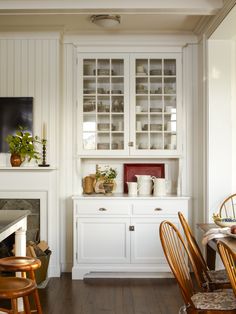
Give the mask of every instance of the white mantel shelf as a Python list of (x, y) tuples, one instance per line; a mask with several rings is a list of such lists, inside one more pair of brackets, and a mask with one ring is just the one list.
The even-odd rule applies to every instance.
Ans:
[(50, 171), (58, 169), (55, 167), (51, 167), (51, 166), (49, 167), (0, 167), (0, 171)]

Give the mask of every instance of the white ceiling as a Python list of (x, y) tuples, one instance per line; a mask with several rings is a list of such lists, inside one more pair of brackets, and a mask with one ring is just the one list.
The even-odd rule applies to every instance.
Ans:
[(117, 14), (121, 15), (121, 24), (117, 27), (108, 31), (122, 33), (124, 32), (141, 33), (196, 33), (200, 25), (213, 16), (221, 9), (226, 0), (118, 0), (73, 0), (23, 0), (8, 0), (6, 1), (0, 0), (0, 31), (8, 29), (13, 30), (23, 30), (53, 28), (60, 28), (67, 32), (108, 32), (106, 30), (91, 23), (89, 18), (93, 14), (100, 14), (104, 13)]

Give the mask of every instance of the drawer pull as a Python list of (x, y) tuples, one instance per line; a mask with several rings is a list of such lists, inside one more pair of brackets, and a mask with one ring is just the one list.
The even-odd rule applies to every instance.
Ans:
[(155, 208), (154, 211), (162, 211), (164, 209), (160, 208)]
[(99, 211), (107, 211), (107, 209), (105, 208), (99, 208)]

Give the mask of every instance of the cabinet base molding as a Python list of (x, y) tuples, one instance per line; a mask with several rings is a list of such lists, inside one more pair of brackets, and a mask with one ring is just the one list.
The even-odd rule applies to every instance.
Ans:
[(172, 274), (166, 265), (163, 265), (163, 267), (153, 267), (148, 269), (143, 267), (135, 267), (131, 266), (123, 267), (114, 267), (113, 269), (109, 269), (109, 267), (103, 268), (105, 267), (99, 266), (94, 267), (82, 266), (72, 267), (72, 280), (82, 280), (86, 278), (173, 278)]

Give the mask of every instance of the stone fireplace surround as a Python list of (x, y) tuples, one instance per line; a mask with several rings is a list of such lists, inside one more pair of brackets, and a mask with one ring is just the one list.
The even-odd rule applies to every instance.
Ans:
[(38, 199), (0, 199), (0, 210), (15, 210), (16, 208), (20, 210), (28, 210), (31, 212), (30, 213), (27, 217), (27, 223), (26, 242), (31, 241), (35, 242), (42, 239), (38, 239), (40, 230), (40, 200)]
[(1, 180), (0, 181), (0, 200), (6, 199), (33, 200), (37, 200), (40, 204), (40, 239), (48, 242), (50, 250), (52, 251), (48, 272), (48, 277), (59, 277), (61, 272), (60, 267), (60, 244), (59, 225), (60, 221), (59, 216), (59, 205), (57, 185), (57, 172), (49, 169), (24, 169), (0, 169)]

